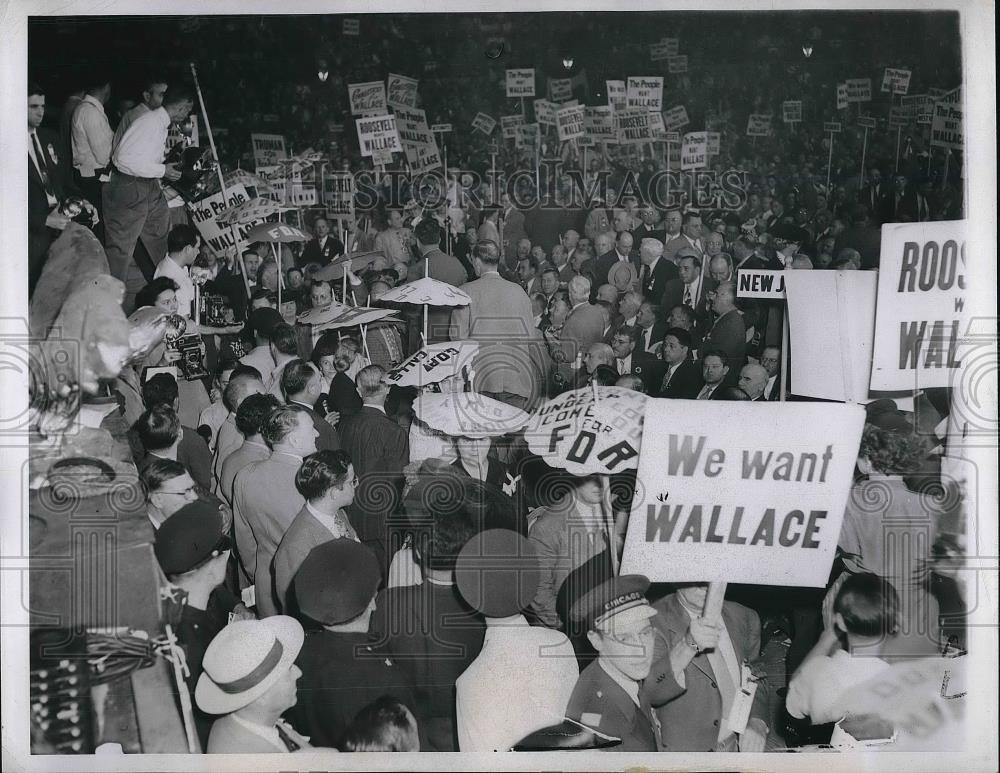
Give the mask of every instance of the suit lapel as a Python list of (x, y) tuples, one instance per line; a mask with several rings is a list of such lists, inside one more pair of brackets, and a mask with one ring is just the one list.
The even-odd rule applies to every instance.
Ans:
[[(685, 634), (688, 626), (688, 615), (674, 594), (665, 600), (664, 619), (667, 628), (679, 638)], [(698, 653), (690, 662), (708, 678), (714, 681), (715, 676), (705, 654)]]

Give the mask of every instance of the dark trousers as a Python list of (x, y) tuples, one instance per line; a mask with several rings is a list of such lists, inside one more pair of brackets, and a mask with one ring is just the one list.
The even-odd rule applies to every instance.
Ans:
[(146, 283), (147, 279), (135, 256), (137, 241), (142, 240), (146, 258), (140, 257), (140, 262), (156, 266), (166, 254), (169, 219), (168, 208), (158, 179), (140, 178), (114, 171), (104, 190), (105, 247), (111, 274), (126, 284), (126, 294), (123, 306), (127, 314), (133, 308), (135, 295)]
[(78, 189), (84, 198), (94, 206), (97, 211), (100, 220), (92, 229), (98, 240), (104, 243), (105, 238), (102, 190), (105, 184), (100, 182), (98, 176), (88, 177), (81, 176), (78, 170), (74, 169), (73, 174), (74, 181)]

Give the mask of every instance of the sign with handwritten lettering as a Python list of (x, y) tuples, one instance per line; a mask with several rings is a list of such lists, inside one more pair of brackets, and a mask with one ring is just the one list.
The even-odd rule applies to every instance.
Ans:
[(621, 574), (644, 574), (654, 582), (722, 582), (807, 587), (826, 587), (853, 478), (865, 413), (860, 405), (824, 403), (727, 402), (718, 407), (710, 401), (648, 400), (645, 408), (644, 426), (659, 428), (642, 436), (636, 488), (621, 565)]
[(404, 76), (390, 73), (387, 80), (387, 103), (392, 106), (415, 107), (417, 100), (418, 80)]
[(380, 115), (387, 112), (386, 90), (384, 81), (369, 82), (354, 84), (347, 84), (352, 115)]
[(472, 365), (473, 358), (479, 349), (479, 343), (475, 341), (457, 341), (431, 344), (420, 349), (387, 374), (387, 381), (400, 386), (415, 386), (420, 387), (442, 381), (447, 378), (460, 375), (463, 369)]

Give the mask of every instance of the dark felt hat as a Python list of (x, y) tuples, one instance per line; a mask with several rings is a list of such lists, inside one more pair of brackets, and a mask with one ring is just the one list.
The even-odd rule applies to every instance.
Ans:
[(455, 579), (459, 591), (468, 604), (488, 617), (500, 618), (514, 615), (527, 608), (535, 597), (541, 577), (541, 572), (535, 548), (526, 538), (516, 532), (505, 529), (490, 529), (479, 533), (468, 541), (459, 553), (455, 570)]
[(348, 622), (362, 614), (375, 596), (382, 575), (377, 558), (368, 547), (349, 539), (334, 539), (312, 549), (295, 574), (292, 585), (292, 589), (299, 611), (321, 624), (332, 625)]
[(189, 572), (211, 558), (231, 548), (231, 541), (225, 533), (222, 516), (217, 507), (202, 501), (195, 501), (182, 507), (163, 522), (157, 531), (154, 543), (154, 552), (165, 574), (169, 576)]

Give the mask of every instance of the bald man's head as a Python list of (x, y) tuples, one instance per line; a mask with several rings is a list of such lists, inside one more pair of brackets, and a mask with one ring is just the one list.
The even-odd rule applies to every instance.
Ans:
[(615, 360), (614, 352), (610, 345), (602, 343), (594, 343), (588, 348), (586, 353), (583, 358), (584, 368), (588, 374), (592, 374), (599, 365), (612, 365)]
[(746, 365), (741, 369), (739, 378), (738, 385), (753, 401), (762, 395), (767, 383), (769, 377), (766, 369), (760, 365), (751, 363)]

